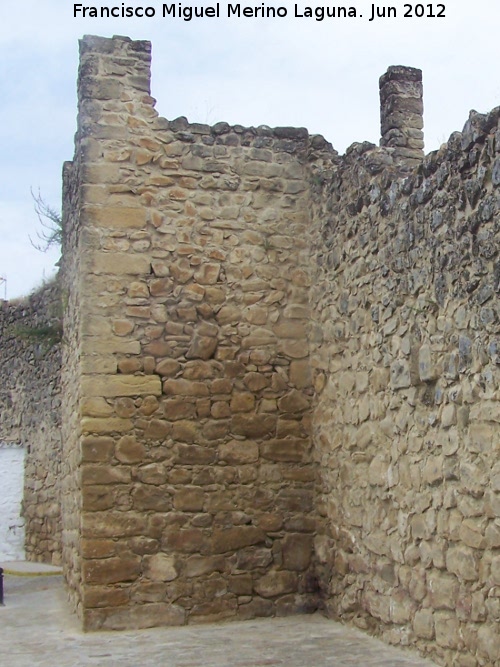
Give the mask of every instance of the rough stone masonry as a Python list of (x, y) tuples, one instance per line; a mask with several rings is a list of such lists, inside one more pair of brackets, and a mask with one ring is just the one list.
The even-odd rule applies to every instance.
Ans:
[(417, 648), (441, 664), (465, 667), (500, 666), (500, 343), (499, 310), (500, 108), (485, 116), (472, 111), (462, 133), (455, 133), (437, 152), (423, 156), (421, 72), (412, 68), (393, 67), (381, 78), (381, 146), (354, 144), (340, 157), (325, 140), (302, 129), (190, 124), (184, 117), (169, 122), (156, 113), (150, 91), (150, 43), (85, 36), (81, 43), (78, 126), (74, 160), (64, 167), (64, 239), (62, 277), (64, 312), (61, 505), (62, 509), (62, 559), (72, 602), (86, 629), (114, 629), (320, 611), (377, 634), (390, 643)]

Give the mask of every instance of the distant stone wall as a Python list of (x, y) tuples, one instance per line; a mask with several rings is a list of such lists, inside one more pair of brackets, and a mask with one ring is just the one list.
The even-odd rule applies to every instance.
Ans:
[(60, 317), (60, 293), (57, 283), (51, 283), (24, 299), (13, 302), (1, 302), (0, 310), (0, 442), (22, 445), (26, 451), (23, 504), (26, 538), (26, 557), (30, 560), (59, 564), (61, 557), (61, 531), (59, 489), (61, 456), (60, 416), (60, 341), (51, 340), (51, 336), (42, 332), (47, 325), (56, 327)]
[(316, 230), (314, 247), (317, 269), (312, 281), (311, 303), (314, 314), (311, 351), (317, 400), (313, 420), (313, 439), (322, 479), (322, 507), (326, 509), (330, 534), (317, 539), (317, 552), (325, 567), (325, 594), (329, 612), (378, 634), (389, 643), (414, 645), (446, 665), (497, 665), (500, 654), (500, 310), (498, 296), (500, 285), (499, 229), (500, 201), (500, 109), (485, 117), (473, 112), (462, 133), (455, 133), (441, 149), (425, 158), (421, 166), (406, 178), (395, 178), (391, 152), (365, 144), (353, 146), (331, 172), (318, 179), (314, 195)]

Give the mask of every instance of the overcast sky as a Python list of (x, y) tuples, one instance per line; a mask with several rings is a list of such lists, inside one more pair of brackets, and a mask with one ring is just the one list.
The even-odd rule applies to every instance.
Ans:
[[(423, 69), (426, 152), (437, 149), (453, 131), (462, 129), (471, 108), (485, 113), (500, 104), (500, 4), (495, 0), (455, 0), (445, 3), (444, 18), (404, 18), (405, 2), (376, 6), (397, 8), (397, 17), (370, 20), (372, 3), (365, 0), (352, 0), (353, 4), (361, 18), (315, 20), (295, 17), (295, 3), (283, 0), (265, 4), (288, 8), (288, 18), (225, 18), (228, 2), (220, 2), (221, 19), (203, 18), (189, 22), (162, 16), (163, 3), (156, 0), (103, 0), (83, 0), (85, 6), (149, 6), (157, 10), (154, 19), (102, 19), (73, 17), (74, 3), (67, 0), (0, 0), (0, 276), (7, 278), (7, 297), (11, 299), (27, 293), (53, 274), (58, 252), (40, 254), (30, 243), (39, 226), (30, 191), (39, 192), (48, 204), (60, 209), (62, 162), (72, 159), (76, 116), (76, 82), (79, 38), (85, 34), (108, 36), (118, 34), (153, 41), (152, 91), (160, 114), (170, 119), (183, 115), (193, 122), (304, 126), (312, 133), (322, 133), (341, 154), (353, 141), (379, 141), (378, 77), (391, 65), (407, 65)], [(318, 2), (298, 2), (298, 14), (304, 14), (305, 6), (322, 7)], [(443, 4), (418, 5), (437, 14)], [(198, 0), (197, 7), (216, 4), (210, 0)], [(4, 298), (4, 285), (0, 283), (0, 298)]]

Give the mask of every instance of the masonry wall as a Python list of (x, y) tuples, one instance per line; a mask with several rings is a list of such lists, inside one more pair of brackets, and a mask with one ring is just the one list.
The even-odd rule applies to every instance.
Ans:
[[(26, 559), (31, 560), (59, 564), (61, 557), (61, 533), (59, 483), (61, 458), (60, 413), (60, 385), (59, 378), (61, 362), (59, 321), (60, 317), (60, 291), (57, 283), (50, 283), (28, 297), (17, 301), (0, 303), (0, 442), (25, 448), (25, 474), (22, 508), (26, 534)], [(13, 469), (12, 477), (18, 473)]]
[(397, 177), (392, 151), (356, 143), (333, 170), (317, 174), (313, 196), (316, 237), (314, 251), (317, 269), (312, 281), (312, 363), (317, 400), (313, 420), (313, 440), (321, 471), (321, 508), (328, 518), (329, 533), (316, 539), (317, 553), (325, 568), (323, 581), (329, 614), (352, 622), (394, 644), (416, 646), (443, 665), (500, 665), (500, 509), (499, 302), (500, 116), (498, 108), (486, 117), (473, 112), (462, 133), (455, 133), (439, 151), (426, 157), (419, 168), (406, 177)]
[[(69, 488), (64, 496), (65, 560), (74, 600), (87, 629), (132, 627), (313, 611), (318, 604), (312, 540), (317, 528), (314, 493), (317, 470), (311, 459), (311, 381), (306, 330), (309, 319), (310, 256), (307, 235), (311, 224), (306, 162), (314, 156), (306, 130), (194, 125), (181, 118), (170, 122), (158, 117), (149, 94), (150, 44), (123, 39), (86, 38), (82, 41), (79, 86), (79, 122), (74, 163), (66, 166), (66, 231), (65, 265), (69, 293), (66, 323), (70, 371), (65, 373), (65, 416), (74, 427), (65, 429), (67, 485), (83, 484), (77, 501)], [(327, 144), (317, 137), (315, 149), (319, 155)]]
[(65, 355), (63, 377), (63, 559), (72, 599), (86, 629), (139, 627), (320, 610), (382, 636), (388, 642), (418, 648), (443, 664), (467, 667), (499, 664), (500, 579), (498, 334), (500, 137), (498, 109), (487, 116), (472, 113), (468, 124), (436, 153), (423, 157), (421, 72), (394, 67), (381, 80), (383, 148), (356, 143), (340, 158), (323, 139), (301, 129), (189, 124), (184, 117), (170, 122), (157, 116), (149, 89), (150, 43), (87, 37), (81, 43), (78, 128), (74, 161), (64, 169)]

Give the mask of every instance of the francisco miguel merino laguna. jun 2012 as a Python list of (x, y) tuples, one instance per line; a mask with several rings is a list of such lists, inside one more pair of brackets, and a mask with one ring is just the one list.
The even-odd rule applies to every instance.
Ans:
[[(404, 4), (402, 9), (392, 6), (382, 6), (371, 4), (368, 14), (363, 15), (355, 6), (301, 6), (295, 3), (293, 18), (312, 18), (318, 21), (322, 21), (326, 18), (357, 18), (368, 17), (369, 22), (381, 18), (445, 18), (446, 6), (442, 4)], [(288, 8), (281, 6), (268, 6), (264, 4), (253, 6), (242, 5), (238, 3), (226, 3), (225, 12), (221, 12), (221, 3), (217, 3), (211, 6), (173, 4), (162, 4), (161, 13), (162, 18), (178, 18), (188, 22), (195, 18), (288, 18)], [(147, 18), (153, 18), (157, 16), (157, 11), (156, 7), (129, 6), (122, 3), (118, 6), (86, 6), (77, 2), (73, 6), (73, 17), (96, 18), (124, 18), (128, 17)]]

